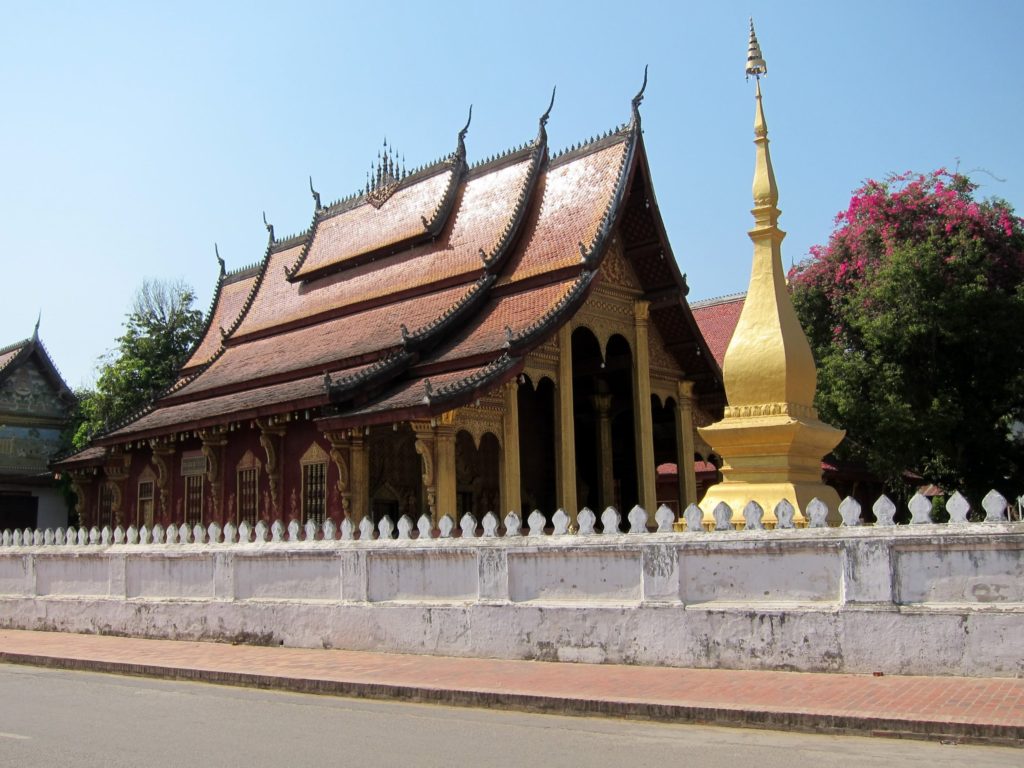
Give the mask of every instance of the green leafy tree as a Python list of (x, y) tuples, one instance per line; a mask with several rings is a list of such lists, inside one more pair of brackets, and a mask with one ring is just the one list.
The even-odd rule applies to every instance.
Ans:
[(177, 372), (204, 329), (203, 313), (193, 307), (195, 297), (193, 290), (182, 282), (145, 280), (137, 292), (125, 322), (125, 331), (117, 340), (118, 348), (101, 358), (95, 390), (78, 390), (78, 409), (68, 433), (70, 445), (76, 449), (84, 448), (95, 433), (130, 416), (156, 397), (174, 382)]
[(828, 245), (812, 248), (809, 258), (790, 272), (794, 304), (818, 362), (819, 386), (816, 402), (823, 419), (848, 430), (837, 456), (862, 461), (895, 489), (907, 469), (950, 490), (960, 489), (973, 494), (975, 504), (988, 488), (1020, 487), (1024, 465), (1024, 251), (1024, 225), (1004, 200), (976, 200), (976, 185), (963, 175), (942, 170), (926, 175), (905, 174), (867, 183), (854, 192), (848, 208), (839, 214)]

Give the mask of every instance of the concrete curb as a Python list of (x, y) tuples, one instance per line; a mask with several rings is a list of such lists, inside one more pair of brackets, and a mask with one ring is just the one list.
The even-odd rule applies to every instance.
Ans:
[(0, 662), (58, 669), (116, 674), (313, 694), (467, 707), (482, 707), (529, 712), (581, 716), (600, 716), (719, 726), (790, 730), (812, 733), (908, 738), (1018, 747), (1024, 747), (1024, 726), (922, 720), (750, 709), (741, 709), (542, 695), (332, 680), (131, 663), (0, 651)]

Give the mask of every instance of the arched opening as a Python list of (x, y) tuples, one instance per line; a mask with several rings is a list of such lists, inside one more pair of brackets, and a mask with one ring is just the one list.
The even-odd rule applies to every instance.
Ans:
[(405, 424), (371, 427), (367, 436), (369, 467), (369, 492), (371, 517), (375, 526), (386, 514), (395, 522), (404, 514), (415, 520), (423, 513), (422, 461), (415, 449), (415, 436), (410, 424)]
[(521, 519), (525, 521), (532, 510), (538, 509), (550, 516), (554, 511), (556, 502), (555, 451), (555, 394), (553, 382), (545, 376), (535, 383), (524, 374), (517, 391), (519, 424)]
[(463, 429), (456, 434), (456, 504), (459, 517), (468, 512), (473, 514), (479, 522), (483, 515), (498, 508), (499, 497), (500, 446), (495, 435), (489, 432), (484, 434), (477, 445), (472, 435)]
[(615, 488), (615, 506), (620, 512), (624, 521), (629, 510), (639, 502), (639, 490), (633, 404), (633, 361), (629, 342), (617, 333), (608, 340), (604, 373), (612, 397), (611, 414), (613, 469)]
[(679, 454), (677, 443), (677, 434), (678, 406), (674, 398), (668, 397), (663, 404), (657, 395), (651, 395), (651, 402), (653, 442), (656, 473), (656, 497), (659, 506), (663, 504), (670, 508), (678, 517), (682, 509), (680, 494), (679, 473), (686, 471), (686, 467), (678, 466)]
[[(601, 455), (611, 448), (604, 441), (610, 442), (610, 432), (601, 422), (610, 418), (611, 398), (605, 376), (605, 362), (599, 341), (590, 329), (581, 326), (572, 332), (573, 405), (577, 500), (578, 506), (598, 509), (613, 502), (606, 498), (614, 494), (610, 479), (604, 471)], [(578, 510), (565, 510), (571, 513)]]

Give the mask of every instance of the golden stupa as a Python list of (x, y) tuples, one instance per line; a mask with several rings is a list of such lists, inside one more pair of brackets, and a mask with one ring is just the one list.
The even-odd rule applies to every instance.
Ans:
[(785, 234), (778, 226), (778, 192), (770, 156), (759, 79), (767, 70), (751, 21), (746, 73), (756, 78), (756, 106), (754, 127), (756, 156), (753, 184), (754, 226), (748, 233), (754, 245), (751, 276), (744, 306), (722, 364), (727, 403), (723, 419), (698, 431), (723, 460), (723, 481), (709, 489), (701, 504), (707, 523), (712, 521), (712, 509), (723, 500), (733, 509), (736, 520), (747, 503), (753, 499), (763, 507), (765, 526), (775, 525), (774, 508), (785, 498), (803, 515), (810, 500), (816, 497), (830, 506), (829, 520), (838, 520), (838, 493), (822, 482), (821, 458), (838, 445), (845, 433), (818, 420), (813, 403), (816, 387), (816, 369), (810, 346), (797, 318), (787, 288), (781, 257), (781, 243)]

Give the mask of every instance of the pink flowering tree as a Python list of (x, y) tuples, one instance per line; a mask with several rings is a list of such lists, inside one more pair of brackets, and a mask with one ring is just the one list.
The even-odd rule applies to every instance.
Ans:
[(975, 200), (976, 185), (966, 176), (941, 170), (925, 175), (905, 174), (863, 184), (840, 215), (827, 245), (812, 248), (809, 258), (789, 272), (794, 304), (811, 343), (819, 369), (818, 408), (823, 419), (848, 431), (836, 455), (865, 462), (870, 470), (898, 490), (902, 473), (908, 469), (943, 487), (973, 492), (975, 506), (988, 487), (1019, 493), (1024, 484), (1024, 223), (1004, 200)]

